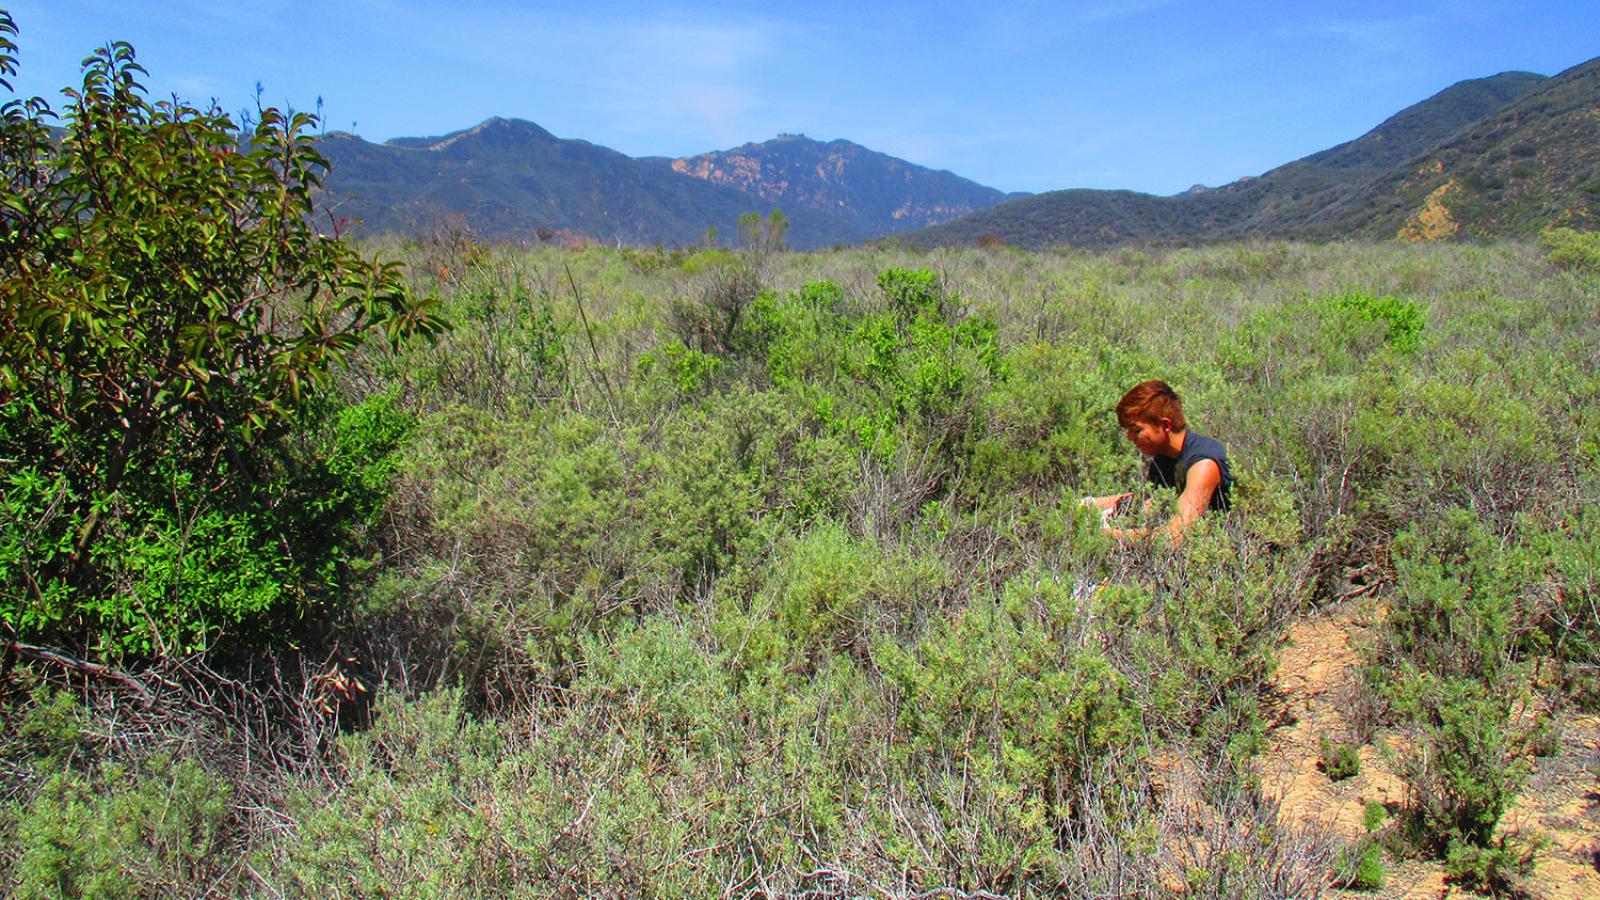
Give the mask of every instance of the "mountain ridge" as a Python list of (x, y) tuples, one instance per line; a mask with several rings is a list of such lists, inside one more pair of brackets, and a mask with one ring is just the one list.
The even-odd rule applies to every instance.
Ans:
[[(704, 241), (709, 231), (735, 236), (740, 215), (780, 208), (789, 220), (789, 242), (800, 250), (861, 241), (903, 229), (902, 216), (912, 225), (946, 220), (1005, 199), (1008, 195), (947, 172), (922, 167), (843, 140), (824, 143), (793, 135), (686, 158), (634, 157), (579, 139), (560, 138), (528, 120), (492, 117), (473, 126), (437, 136), (398, 138), (379, 144), (340, 131), (323, 136), (318, 143), (332, 167), (326, 182), (325, 201), (354, 223), (357, 233), (419, 232), (451, 218), (481, 238), (528, 240), (559, 233), (610, 242), (688, 245)], [(739, 167), (778, 174), (772, 182), (733, 174)]]
[(1007, 194), (948, 172), (924, 167), (840, 138), (822, 141), (795, 133), (687, 157), (632, 156), (580, 139), (560, 138), (533, 122), (497, 116), (444, 135), (396, 138), (378, 145), (338, 131), (318, 140), (332, 166), (323, 200), (362, 233), (425, 232), (447, 221), (489, 240), (545, 240), (555, 236), (610, 243), (692, 245), (719, 233), (725, 243), (737, 234), (740, 215), (781, 209), (789, 220), (789, 243), (801, 250), (891, 237), (919, 246), (997, 241), (1023, 247), (1190, 243), (1255, 236), (1312, 239), (1359, 237), (1461, 238), (1530, 233), (1548, 225), (1594, 223), (1600, 194), (1600, 58), (1549, 77), (1517, 70), (1461, 81), (1395, 113), (1353, 140), (1218, 187), (1200, 185), (1168, 197), (1123, 190), (1067, 189), (1035, 195)]
[(829, 211), (848, 210), (864, 230), (875, 236), (949, 220), (1005, 200), (1009, 195), (951, 173), (917, 165), (844, 139), (821, 141), (798, 134), (782, 134), (768, 141), (747, 143), (735, 148), (676, 159), (671, 162), (672, 170), (736, 189), (769, 202)]
[[(1127, 243), (1190, 243), (1257, 236), (1282, 238), (1395, 237), (1426, 239), (1530, 234), (1551, 224), (1593, 224), (1600, 195), (1600, 179), (1593, 178), (1600, 160), (1600, 58), (1548, 77), (1517, 71), (1459, 82), (1394, 114), (1354, 140), (1219, 187), (1199, 186), (1170, 197), (1147, 195), (1136, 203), (1090, 191), (1051, 192), (1033, 200), (1009, 201), (950, 222), (901, 235), (901, 239), (918, 247), (996, 241), (1031, 248), (1058, 245), (1098, 248)], [(1531, 159), (1545, 161), (1545, 172), (1506, 192), (1507, 179), (1528, 166), (1514, 166), (1512, 144)], [(1519, 203), (1511, 213), (1496, 212), (1507, 196)], [(1415, 224), (1423, 220), (1445, 222), (1436, 229)], [(1471, 137), (1483, 129), (1494, 133)]]

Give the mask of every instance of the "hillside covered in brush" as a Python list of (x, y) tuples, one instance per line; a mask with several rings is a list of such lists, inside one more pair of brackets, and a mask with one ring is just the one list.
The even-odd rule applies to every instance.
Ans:
[[(530, 242), (555, 236), (577, 236), (604, 243), (689, 245), (703, 240), (709, 228), (726, 235), (736, 235), (739, 215), (758, 210), (758, 199), (585, 141), (560, 139), (532, 122), (494, 117), (474, 127), (435, 138), (405, 138), (378, 145), (346, 133), (327, 134), (317, 144), (332, 165), (322, 204), (353, 224), (358, 235), (425, 234), (444, 228), (465, 230), (482, 239)], [(866, 235), (842, 218), (808, 209), (789, 211), (791, 242), (802, 247), (857, 241)]]
[(703, 240), (709, 229), (729, 238), (737, 234), (739, 215), (781, 209), (789, 220), (788, 242), (800, 249), (845, 244), (942, 221), (1003, 201), (1007, 195), (946, 172), (932, 170), (844, 141), (821, 143), (796, 135), (685, 159), (635, 158), (586, 141), (558, 138), (532, 122), (494, 117), (474, 127), (439, 137), (401, 138), (377, 145), (345, 132), (324, 136), (317, 145), (332, 164), (324, 201), (364, 234), (419, 234), (451, 226), (490, 240), (529, 241), (569, 235), (609, 244), (686, 246)]
[(1339, 210), (1340, 218), (1331, 222), (1332, 230), (1384, 236), (1392, 225), (1410, 236), (1462, 236), (1480, 238), (1533, 235), (1549, 225), (1592, 228), (1600, 223), (1600, 62), (1599, 58), (1560, 74), (1523, 98), (1467, 126), (1406, 165), (1391, 169), (1372, 182), (1366, 202), (1352, 202)]
[(1216, 189), (1199, 188), (1171, 197), (1089, 190), (1059, 191), (1014, 201), (905, 236), (917, 245), (974, 243), (985, 236), (1022, 247), (1066, 246), (1105, 247), (1131, 243), (1192, 243), (1222, 238), (1275, 237), (1322, 239), (1353, 236), (1433, 238), (1455, 236), (1527, 235), (1553, 225), (1582, 225), (1593, 221), (1600, 204), (1596, 147), (1600, 147), (1600, 123), (1592, 112), (1600, 100), (1600, 63), (1597, 59), (1550, 78), (1517, 71), (1461, 82), (1395, 115), (1358, 139)]
[(844, 140), (821, 142), (799, 135), (783, 135), (773, 140), (671, 161), (672, 169), (713, 183), (729, 186), (789, 211), (800, 208), (813, 209), (847, 218), (866, 233), (876, 236), (934, 224), (992, 206), (1012, 196), (941, 170), (928, 169)]
[(1462, 81), (1398, 113), (1354, 140), (1217, 188), (1198, 187), (1171, 198), (1126, 191), (1072, 189), (1031, 196), (1006, 194), (947, 172), (929, 169), (843, 140), (821, 142), (796, 134), (685, 158), (633, 157), (581, 140), (560, 139), (532, 122), (498, 118), (440, 137), (399, 138), (377, 145), (343, 132), (321, 137), (319, 147), (332, 164), (323, 203), (352, 224), (356, 234), (422, 234), (448, 227), (485, 239), (524, 242), (562, 238), (613, 244), (689, 246), (715, 233), (731, 241), (740, 215), (781, 209), (789, 219), (788, 243), (802, 250), (899, 235), (917, 246), (974, 243), (983, 238), (1023, 247), (1069, 245), (1089, 248), (1254, 237), (1324, 239), (1354, 236), (1427, 238), (1526, 235), (1552, 225), (1592, 223), (1600, 196), (1600, 127), (1592, 111), (1600, 101), (1600, 60), (1548, 77), (1523, 71)]

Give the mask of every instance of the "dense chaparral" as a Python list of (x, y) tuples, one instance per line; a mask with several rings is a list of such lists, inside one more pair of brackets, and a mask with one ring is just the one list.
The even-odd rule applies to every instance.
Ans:
[[(265, 111), (246, 141), (220, 112), (144, 101), (131, 50), (116, 44), (91, 59), (59, 140), (27, 102), (5, 106), (0, 396), (0, 604), (7, 644), (0, 699), (0, 884), (9, 895), (1176, 896), (1303, 897), (1380, 886), (1387, 866), (1429, 860), (1462, 887), (1500, 892), (1526, 887), (1547, 847), (1503, 818), (1572, 721), (1600, 707), (1600, 470), (1600, 235), (1566, 229), (1497, 244), (1237, 242), (1199, 248), (1087, 251), (875, 246), (800, 254), (784, 250), (784, 218), (749, 216), (740, 249), (483, 246), (460, 234), (351, 246), (308, 217), (321, 165), (300, 120)], [(1320, 736), (1327, 778), (1360, 778), (1364, 750), (1382, 745), (1406, 792), (1353, 839), (1281, 813), (1259, 761), (1283, 718), (1278, 667), (1291, 625), (1359, 604), (1369, 619), (1340, 732)], [(1225, 441), (1239, 477), (1232, 512), (1205, 518), (1180, 545), (1112, 542), (1077, 498), (1137, 486), (1140, 466), (1111, 413), (1123, 389), (1151, 376), (1174, 384), (1198, 428)], [(0, 78), (17, 66), (4, 17)]]

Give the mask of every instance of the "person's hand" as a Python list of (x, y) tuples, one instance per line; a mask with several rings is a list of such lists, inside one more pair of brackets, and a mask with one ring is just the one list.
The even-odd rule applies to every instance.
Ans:
[(1102, 528), (1108, 530), (1110, 527), (1109, 523), (1114, 511), (1114, 506), (1110, 507), (1102, 507), (1097, 498), (1086, 495), (1080, 499), (1079, 505), (1088, 508), (1098, 508), (1100, 511), (1100, 516)]

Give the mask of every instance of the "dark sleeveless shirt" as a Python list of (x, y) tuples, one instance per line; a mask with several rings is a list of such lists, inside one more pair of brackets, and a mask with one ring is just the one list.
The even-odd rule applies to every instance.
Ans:
[(1180, 494), (1185, 490), (1188, 470), (1196, 461), (1209, 458), (1217, 464), (1221, 477), (1220, 483), (1210, 499), (1209, 509), (1225, 511), (1229, 508), (1231, 488), (1234, 482), (1226, 458), (1226, 449), (1221, 442), (1189, 431), (1179, 458), (1156, 456), (1150, 458), (1147, 474), (1148, 481), (1157, 486), (1175, 488)]

